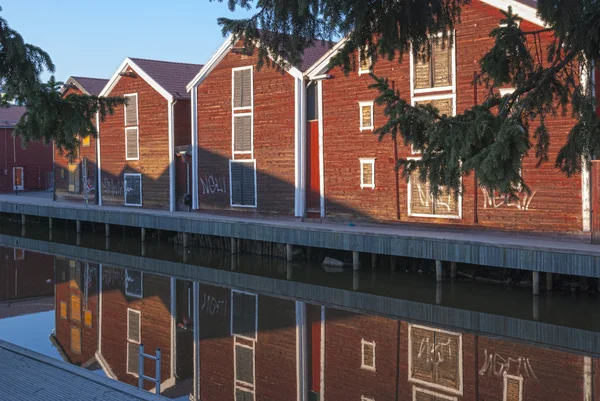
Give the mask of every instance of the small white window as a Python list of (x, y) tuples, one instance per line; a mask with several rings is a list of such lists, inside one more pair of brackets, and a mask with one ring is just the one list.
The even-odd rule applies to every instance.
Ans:
[(230, 205), (233, 207), (248, 207), (253, 208), (257, 207), (256, 166), (256, 160), (230, 160), (229, 164), (230, 174)]
[(373, 111), (373, 101), (366, 102), (359, 102), (360, 120), (360, 131), (367, 130), (373, 130), (374, 126)]
[(374, 189), (375, 187), (375, 158), (362, 158), (358, 160), (360, 160), (361, 177), (360, 183), (361, 189), (369, 188)]
[(515, 90), (515, 88), (499, 88), (500, 97), (504, 97), (504, 96), (512, 94)]
[(457, 401), (457, 397), (447, 395), (433, 391), (423, 388), (419, 388), (413, 385), (413, 396), (412, 401), (420, 401), (424, 400), (433, 401)]
[(253, 69), (252, 65), (247, 67), (241, 67), (232, 69), (232, 106), (234, 110), (240, 109), (253, 108)]
[(133, 94), (125, 94), (124, 97), (127, 102), (124, 106), (125, 122), (125, 126), (138, 126), (138, 97), (137, 93)]
[(137, 127), (131, 127), (129, 128), (125, 128), (125, 140), (126, 160), (139, 160), (139, 131)]
[(361, 401), (375, 401), (374, 398), (367, 397), (363, 395), (361, 397)]
[(130, 206), (142, 206), (142, 175), (138, 173), (124, 173), (124, 195), (125, 205)]
[(374, 371), (376, 370), (376, 344), (374, 341), (370, 342), (363, 339), (361, 341), (362, 354), (361, 369), (369, 370)]
[(125, 294), (130, 297), (143, 298), (143, 272), (135, 270), (125, 269)]
[(510, 375), (504, 372), (503, 376), (504, 382), (503, 401), (523, 401), (523, 377)]
[(127, 324), (127, 361), (126, 372), (137, 376), (139, 372), (139, 349), (141, 341), (141, 312), (133, 309), (127, 309)]
[(15, 248), (14, 251), (14, 259), (15, 261), (24, 260), (25, 258), (25, 250), (20, 248)]
[(249, 340), (255, 341), (257, 340), (258, 318), (258, 295), (235, 291), (232, 291), (231, 298), (231, 335), (245, 338)]
[(371, 57), (367, 54), (367, 52), (365, 48), (361, 48), (358, 52), (359, 67), (358, 71), (359, 75), (366, 74), (368, 74), (372, 72), (372, 61)]

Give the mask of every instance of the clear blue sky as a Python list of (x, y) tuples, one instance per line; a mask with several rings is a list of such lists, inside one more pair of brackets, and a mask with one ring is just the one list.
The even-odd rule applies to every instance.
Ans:
[(176, 0), (168, 1), (146, 0), (109, 0), (101, 1), (79, 0), (9, 0), (0, 3), (2, 10), (1, 14), (13, 28), (22, 34), (26, 42), (39, 46), (49, 53), (56, 67), (56, 80), (65, 81), (70, 75), (103, 78), (110, 78), (126, 56), (193, 63), (205, 63), (224, 41), (216, 19), (221, 16), (240, 18), (251, 14), (244, 10), (237, 9), (235, 13), (230, 12), (226, 3), (212, 2), (205, 0)]

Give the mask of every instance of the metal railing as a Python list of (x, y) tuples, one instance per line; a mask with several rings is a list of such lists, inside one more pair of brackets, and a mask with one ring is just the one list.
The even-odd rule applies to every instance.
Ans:
[[(155, 394), (160, 394), (161, 372), (160, 368), (161, 360), (161, 352), (160, 348), (156, 348), (156, 355), (144, 354), (144, 345), (140, 343), (139, 348), (139, 368), (138, 387), (143, 390), (144, 386), (144, 380), (155, 382)], [(155, 378), (148, 376), (144, 375), (144, 362), (145, 358), (156, 361), (156, 369)]]

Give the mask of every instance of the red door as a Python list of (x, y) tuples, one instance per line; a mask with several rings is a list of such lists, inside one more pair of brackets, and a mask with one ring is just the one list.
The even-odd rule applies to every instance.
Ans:
[(310, 215), (320, 216), (320, 175), (319, 152), (319, 131), (318, 120), (307, 122), (308, 141), (307, 146), (308, 150), (307, 171), (307, 213)]
[(308, 369), (310, 397), (308, 401), (316, 400), (320, 397), (316, 396), (320, 393), (321, 369), (321, 307), (316, 305), (307, 305), (308, 342), (309, 358)]

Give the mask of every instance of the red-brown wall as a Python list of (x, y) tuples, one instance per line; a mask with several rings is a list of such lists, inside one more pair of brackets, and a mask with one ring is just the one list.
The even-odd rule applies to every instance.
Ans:
[[(97, 147), (95, 138), (91, 137), (89, 146), (83, 146), (80, 142), (78, 156), (70, 161), (62, 151), (54, 145), (54, 166), (55, 188), (55, 199), (60, 200), (84, 201), (84, 185), (87, 185), (89, 189), (88, 196), (88, 202), (93, 204), (96, 200), (96, 189), (97, 183), (96, 179)], [(80, 168), (79, 177), (79, 192), (69, 192), (69, 164), (79, 164)], [(77, 95), (84, 94), (76, 87), (72, 86), (67, 89), (63, 95), (65, 97), (72, 94)], [(82, 160), (86, 158), (87, 168), (87, 182), (83, 183), (83, 173)]]
[[(161, 348), (161, 373), (163, 382), (171, 377), (171, 327), (170, 278), (148, 274), (143, 275), (143, 298), (136, 298), (125, 295), (125, 269), (105, 267), (103, 269), (102, 316), (101, 353), (111, 369), (120, 381), (133, 385), (137, 385), (137, 376), (127, 373), (127, 336), (128, 308), (136, 310), (141, 312), (141, 342), (145, 347), (145, 352), (154, 355), (157, 348)], [(155, 367), (155, 361), (145, 360), (144, 368), (148, 376), (154, 377)], [(153, 383), (145, 381), (145, 389), (154, 388)]]
[(53, 289), (52, 280), (54, 276), (54, 270), (53, 257), (51, 256), (14, 248), (0, 247), (0, 301), (6, 301), (36, 297), (48, 296), (53, 294)]
[(117, 107), (114, 114), (103, 121), (100, 128), (101, 138), (102, 200), (104, 205), (124, 205), (124, 173), (142, 173), (142, 204), (144, 208), (161, 209), (169, 210), (169, 140), (168, 101), (137, 73), (129, 67), (134, 76), (122, 76), (111, 91), (109, 96), (121, 96), (138, 93), (139, 160), (126, 160), (125, 149), (124, 105)]
[[(201, 210), (232, 210), (248, 212), (269, 212), (287, 214), (294, 214), (295, 178), (294, 150), (295, 126), (294, 78), (290, 74), (265, 66), (259, 71), (256, 66), (258, 60), (257, 55), (243, 55), (230, 52), (223, 59), (198, 87), (198, 120), (199, 206)], [(232, 68), (253, 66), (254, 120), (254, 156), (256, 160), (257, 178), (257, 208), (246, 208), (230, 207), (229, 168), (229, 161), (232, 157)], [(236, 155), (236, 159), (249, 159), (252, 157)]]
[[(520, 202), (503, 203), (497, 195), (489, 197), (479, 188), (475, 186), (473, 176), (465, 177), (463, 182), (462, 219), (412, 217), (408, 215), (407, 184), (400, 176), (397, 198), (393, 143), (389, 136), (379, 142), (372, 132), (359, 130), (359, 101), (373, 101), (378, 93), (367, 86), (374, 81), (367, 75), (360, 75), (354, 70), (346, 77), (339, 67), (329, 72), (334, 78), (323, 81), (324, 165), (326, 212), (327, 217), (349, 216), (389, 221), (396, 220), (399, 212), (400, 221), (462, 225), (475, 225), (475, 208), (478, 216), (478, 225), (515, 230), (550, 231), (579, 231), (583, 229), (582, 212), (582, 188), (580, 175), (569, 178), (554, 168), (554, 160), (575, 121), (569, 117), (555, 116), (548, 122), (551, 138), (548, 162), (535, 169), (536, 160), (533, 152), (523, 160), (523, 176), (533, 192), (527, 199), (523, 193)], [(463, 8), (461, 23), (456, 29), (456, 106), (458, 114), (474, 105), (474, 91), (472, 83), (474, 72), (479, 71), (478, 62), (493, 42), (488, 33), (498, 25), (502, 15), (499, 10), (477, 0)], [(410, 99), (410, 64), (408, 54), (402, 63), (380, 59), (374, 67), (374, 74), (388, 77), (395, 87), (405, 99)], [(375, 160), (375, 189), (360, 189), (360, 158), (374, 158)], [(374, 126), (379, 127), (386, 122), (382, 107), (374, 105)], [(411, 157), (411, 149), (398, 142), (400, 158)], [(485, 98), (487, 88), (479, 87), (478, 102)], [(531, 23), (523, 20), (522, 27), (526, 30), (538, 29)], [(544, 44), (549, 37), (543, 37)], [(474, 198), (477, 190), (477, 204)]]
[(25, 190), (44, 190), (48, 189), (46, 174), (53, 171), (52, 163), (53, 155), (53, 149), (51, 144), (45, 145), (39, 142), (30, 142), (27, 148), (23, 149), (20, 137), (13, 137), (13, 128), (0, 128), (0, 193), (13, 191), (13, 167), (25, 167)]

